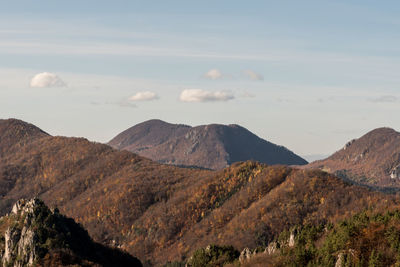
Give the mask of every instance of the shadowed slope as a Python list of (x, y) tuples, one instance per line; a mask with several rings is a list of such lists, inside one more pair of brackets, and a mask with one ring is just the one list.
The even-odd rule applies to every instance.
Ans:
[(249, 160), (254, 160), (269, 164), (284, 164), (291, 165), (295, 164), (299, 165), (306, 164), (306, 161), (284, 147), (275, 145), (256, 136), (246, 129), (238, 125), (224, 125), (214, 124), (192, 127), (183, 125), (171, 124), (158, 120), (150, 120), (132, 127), (118, 135), (108, 143), (118, 149), (122, 149), (134, 152), (159, 162), (176, 165), (197, 166), (212, 169), (221, 169), (235, 162)]

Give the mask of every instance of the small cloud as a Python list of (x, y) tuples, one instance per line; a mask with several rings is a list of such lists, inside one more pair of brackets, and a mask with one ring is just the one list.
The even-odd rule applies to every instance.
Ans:
[(217, 91), (213, 92), (200, 89), (186, 89), (181, 92), (180, 97), (179, 99), (183, 102), (203, 102), (222, 101), (226, 101), (230, 100), (235, 98), (234, 97), (231, 93), (224, 91)]
[(30, 87), (37, 88), (41, 88), (58, 87), (62, 87), (66, 86), (66, 84), (60, 77), (53, 73), (45, 72), (43, 72), (35, 75), (30, 82)]
[(156, 93), (148, 91), (141, 91), (143, 92), (139, 92), (129, 98), (130, 101), (150, 101), (155, 100), (159, 98)]
[(225, 76), (221, 73), (221, 71), (217, 69), (212, 69), (210, 70), (203, 75), (203, 77), (209, 79), (214, 80), (221, 79)]
[(398, 101), (399, 99), (398, 97), (391, 95), (385, 95), (375, 98), (369, 99), (370, 102), (379, 103), (393, 103)]
[(243, 73), (250, 79), (255, 81), (259, 81), (264, 80), (264, 77), (262, 75), (251, 70), (244, 70)]

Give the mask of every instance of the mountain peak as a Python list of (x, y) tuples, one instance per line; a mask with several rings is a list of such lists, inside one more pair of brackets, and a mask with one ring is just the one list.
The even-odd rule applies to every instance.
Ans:
[(18, 129), (27, 133), (40, 133), (45, 135), (49, 135), (48, 134), (39, 128), (32, 124), (18, 119), (12, 118), (8, 118), (10, 119), (0, 119), (0, 131), (4, 131), (8, 129)]
[(378, 127), (380, 128), (376, 128), (368, 132), (366, 135), (373, 134), (385, 134), (396, 133), (398, 132), (393, 129), (394, 128), (386, 127)]
[(359, 138), (361, 140), (366, 139), (372, 141), (383, 141), (387, 140), (391, 138), (397, 138), (400, 134), (400, 133), (391, 128), (387, 127), (380, 127), (382, 128), (377, 128), (370, 131), (366, 134)]
[(163, 163), (176, 165), (195, 166), (211, 169), (220, 169), (239, 161), (254, 160), (269, 164), (276, 164), (299, 165), (306, 164), (306, 161), (292, 152), (285, 148), (271, 143), (258, 137), (242, 126), (235, 124), (226, 125), (220, 124), (214, 124), (202, 125), (193, 127), (181, 124), (171, 124), (158, 120), (150, 120), (131, 127), (115, 137), (108, 144), (115, 148), (130, 151), (157, 161)]
[(391, 128), (385, 127), (380, 127), (372, 130), (359, 138), (351, 140), (345, 144), (343, 148), (324, 160), (314, 162), (306, 166), (314, 168), (317, 167), (344, 177), (357, 182), (375, 186), (391, 186), (400, 187), (400, 180), (396, 177), (400, 175), (395, 175), (396, 171), (400, 165), (400, 133)]
[(32, 124), (16, 119), (0, 119), (0, 156), (6, 152), (13, 146), (17, 144), (21, 146), (25, 145), (30, 142), (39, 138), (46, 137), (50, 135), (39, 128)]

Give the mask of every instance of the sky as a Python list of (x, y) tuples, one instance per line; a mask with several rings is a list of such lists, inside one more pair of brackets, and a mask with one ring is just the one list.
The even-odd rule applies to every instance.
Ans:
[(76, 136), (99, 142), (106, 142), (120, 132), (140, 122), (157, 118), (172, 123), (182, 123), (194, 126), (213, 123), (241, 125), (266, 140), (285, 146), (299, 155), (328, 155), (338, 150), (349, 140), (360, 137), (372, 129), (385, 126), (400, 130), (400, 33), (400, 1), (345, 0), (265, 1), (133, 1), (74, 0), (66, 1), (42, 0), (2, 1), (0, 12), (0, 118), (18, 118), (34, 124), (53, 135)]

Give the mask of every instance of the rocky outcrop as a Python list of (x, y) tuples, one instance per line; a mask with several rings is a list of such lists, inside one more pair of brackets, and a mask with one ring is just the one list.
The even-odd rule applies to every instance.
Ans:
[(16, 221), (20, 221), (23, 220), (23, 227), (19, 224), (14, 224), (7, 229), (4, 236), (5, 243), (4, 248), (4, 253), (2, 259), (3, 266), (12, 266), (17, 267), (28, 266), (32, 266), (37, 258), (38, 252), (37, 236), (31, 227), (35, 219), (34, 209), (41, 203), (38, 199), (33, 199), (29, 201), (23, 200), (19, 201), (13, 206), (11, 216), (15, 217)]
[(293, 229), (290, 233), (289, 239), (288, 242), (287, 241), (289, 247), (294, 247), (295, 245), (295, 235), (297, 234), (297, 230), (295, 229)]
[(347, 142), (343, 148), (343, 150), (345, 150), (351, 146), (356, 140), (357, 139), (352, 139), (351, 141)]
[(239, 262), (242, 263), (249, 260), (256, 255), (260, 253), (270, 255), (274, 254), (279, 251), (280, 248), (285, 247), (293, 248), (295, 246), (296, 242), (296, 238), (298, 231), (298, 229), (294, 228), (290, 230), (288, 238), (284, 240), (278, 241), (273, 241), (269, 243), (267, 247), (266, 246), (264, 250), (259, 251), (258, 249), (254, 249), (253, 251), (248, 248), (244, 248), (240, 254), (239, 258)]
[(390, 177), (393, 179), (399, 179), (400, 177), (400, 165), (399, 165), (394, 168), (392, 170), (390, 174)]
[(244, 248), (240, 254), (239, 258), (239, 262), (242, 263), (245, 261), (250, 259), (253, 255), (254, 253), (255, 255), (256, 251), (252, 252), (249, 248), (245, 248), (245, 250)]
[(265, 247), (264, 253), (270, 255), (276, 253), (278, 249), (278, 245), (277, 242), (271, 242), (271, 244), (270, 242), (266, 248)]
[(4, 233), (0, 233), (0, 266), (15, 267), (46, 266), (142, 266), (139, 260), (124, 252), (118, 249), (107, 247), (93, 241), (85, 230), (72, 219), (66, 217), (59, 213), (58, 209), (50, 210), (41, 200), (36, 199), (26, 200), (22, 199), (15, 203), (10, 214), (0, 219), (0, 229), (6, 229)]
[(338, 254), (337, 259), (335, 265), (335, 267), (340, 267), (344, 266), (345, 260), (345, 254), (342, 252)]
[(348, 266), (353, 262), (355, 262), (359, 261), (358, 256), (355, 250), (351, 249), (347, 249), (349, 250), (344, 250), (339, 252), (337, 255), (337, 261), (336, 259), (335, 267), (339, 267)]

